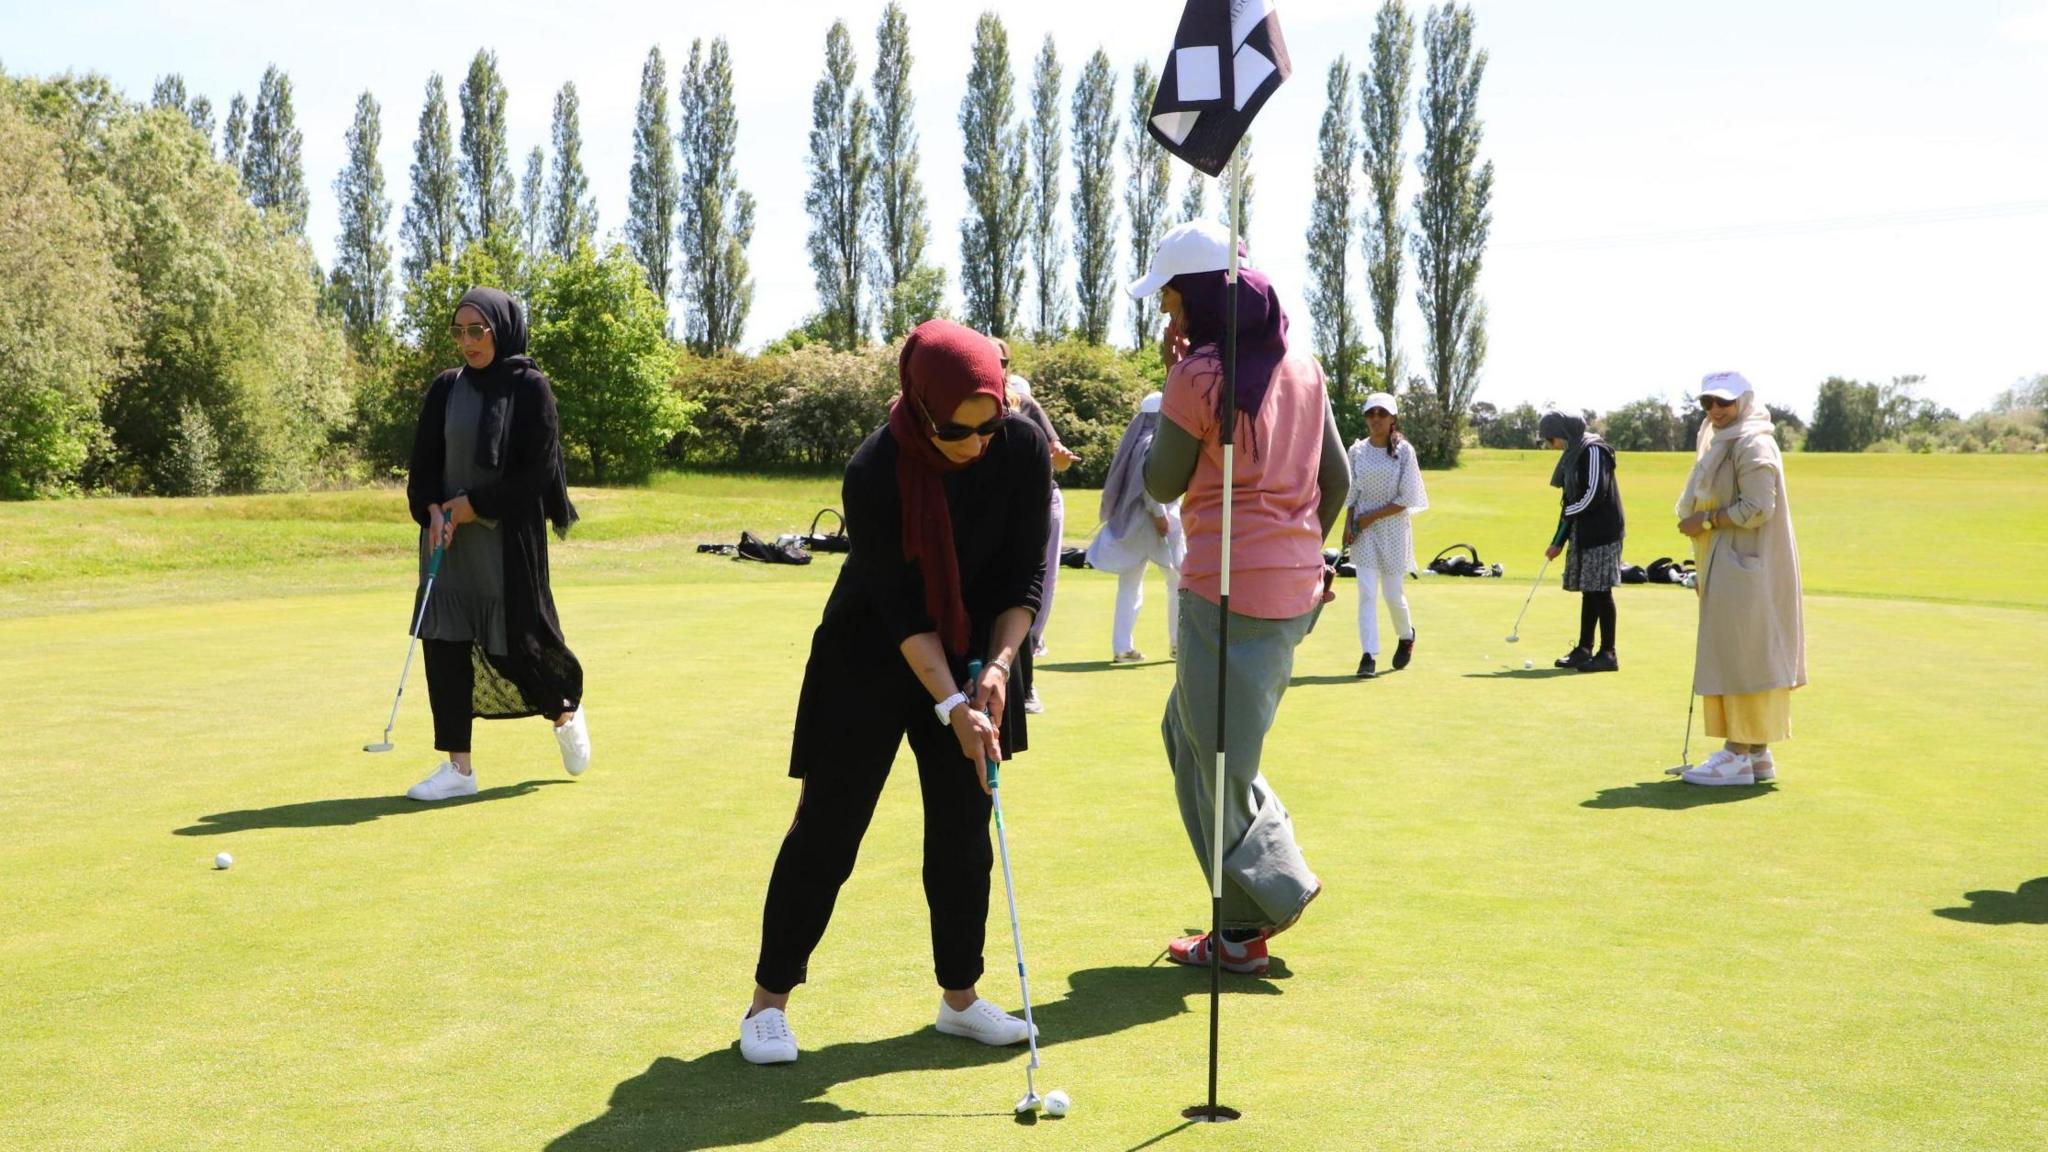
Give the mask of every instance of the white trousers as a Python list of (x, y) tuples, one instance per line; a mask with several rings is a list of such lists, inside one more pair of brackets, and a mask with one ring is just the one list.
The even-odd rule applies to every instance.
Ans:
[(1119, 655), (1136, 649), (1134, 635), (1138, 614), (1143, 602), (1143, 580), (1148, 568), (1157, 567), (1164, 579), (1166, 592), (1166, 634), (1170, 639), (1178, 636), (1180, 574), (1175, 568), (1141, 562), (1137, 567), (1119, 574), (1113, 631), (1113, 655)]
[(1398, 639), (1412, 639), (1414, 632), (1403, 585), (1405, 573), (1398, 568), (1383, 572), (1360, 566), (1357, 571), (1358, 620), (1361, 651), (1376, 656), (1380, 653), (1377, 610), (1374, 600), (1376, 595), (1384, 596)]

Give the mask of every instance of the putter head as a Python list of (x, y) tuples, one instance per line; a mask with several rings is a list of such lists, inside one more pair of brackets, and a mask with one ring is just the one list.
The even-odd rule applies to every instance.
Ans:
[(387, 741), (381, 741), (363, 745), (363, 751), (367, 753), (384, 753), (392, 751), (394, 745)]
[(1016, 1114), (1021, 1115), (1038, 1111), (1043, 1106), (1043, 1099), (1034, 1091), (1029, 1091), (1017, 1103), (1014, 1110)]
[(1504, 643), (1515, 644), (1519, 642), (1519, 638), (1518, 634), (1512, 634), (1504, 638)]

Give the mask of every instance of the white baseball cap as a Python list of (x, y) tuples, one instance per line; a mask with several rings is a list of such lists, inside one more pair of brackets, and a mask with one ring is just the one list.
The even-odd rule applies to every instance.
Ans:
[(1163, 401), (1163, 394), (1157, 390), (1149, 393), (1141, 400), (1140, 413), (1158, 413), (1161, 409)]
[(1699, 395), (1704, 398), (1709, 396), (1729, 402), (1738, 401), (1743, 394), (1753, 390), (1751, 385), (1741, 373), (1732, 371), (1709, 374), (1703, 378)]
[(1369, 411), (1375, 408), (1382, 408), (1391, 415), (1398, 415), (1398, 404), (1396, 398), (1393, 394), (1383, 391), (1370, 394), (1363, 403), (1363, 411)]
[[(1178, 225), (1163, 236), (1153, 254), (1147, 274), (1127, 287), (1131, 297), (1142, 299), (1155, 293), (1177, 275), (1228, 270), (1231, 234), (1226, 226), (1213, 220), (1201, 219)], [(1248, 256), (1239, 256), (1240, 267), (1253, 266)]]

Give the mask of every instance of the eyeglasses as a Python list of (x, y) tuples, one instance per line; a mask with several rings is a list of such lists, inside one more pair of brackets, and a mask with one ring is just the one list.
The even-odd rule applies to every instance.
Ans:
[(974, 437), (991, 437), (1000, 431), (1005, 417), (1000, 411), (994, 418), (980, 425), (972, 426), (950, 421), (944, 424), (937, 424), (932, 420), (921, 399), (917, 405), (925, 419), (932, 436), (944, 442), (958, 442)]
[(448, 330), (451, 338), (459, 342), (466, 339), (470, 341), (479, 341), (486, 335), (491, 333), (492, 329), (488, 325), (477, 323), (467, 325), (457, 324), (451, 324)]

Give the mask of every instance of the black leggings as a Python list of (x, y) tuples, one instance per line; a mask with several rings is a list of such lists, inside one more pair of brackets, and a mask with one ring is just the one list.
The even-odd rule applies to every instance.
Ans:
[(930, 916), (935, 975), (942, 989), (959, 990), (975, 985), (984, 972), (983, 952), (994, 853), (989, 838), (990, 799), (980, 789), (973, 764), (963, 756), (951, 728), (938, 723), (921, 697), (886, 713), (805, 718), (813, 724), (828, 720), (843, 753), (825, 766), (813, 767), (805, 778), (795, 819), (780, 848), (767, 893), (755, 981), (770, 993), (786, 993), (807, 978), (807, 961), (826, 930), (839, 890), (848, 877), (902, 739), (907, 734), (917, 762), (924, 814), (923, 883)]
[(1579, 647), (1592, 652), (1596, 621), (1599, 627), (1601, 640), (1599, 651), (1611, 651), (1615, 648), (1616, 610), (1612, 590), (1582, 592), (1582, 602)]

